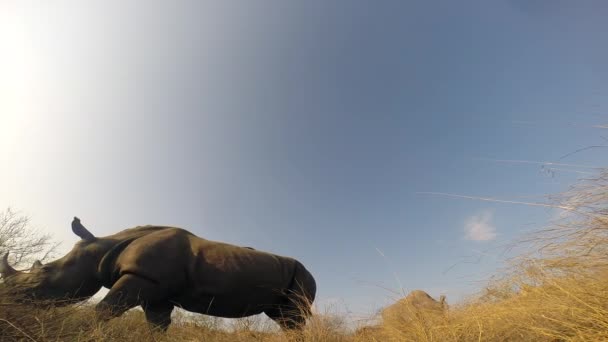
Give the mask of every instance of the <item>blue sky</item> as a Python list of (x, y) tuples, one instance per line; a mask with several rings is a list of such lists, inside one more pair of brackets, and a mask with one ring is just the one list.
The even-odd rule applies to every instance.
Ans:
[[(423, 289), (436, 296), (444, 292), (453, 302), (475, 291), (501, 264), (505, 244), (527, 231), (543, 226), (556, 212), (550, 209), (454, 198), (420, 193), (433, 192), (539, 202), (544, 194), (565, 190), (581, 173), (558, 169), (553, 177), (539, 165), (495, 160), (547, 161), (596, 166), (606, 165), (602, 149), (592, 149), (559, 159), (568, 153), (587, 146), (607, 144), (598, 125), (606, 124), (608, 77), (607, 4), (601, 1), (455, 1), (413, 2), (396, 1), (216, 2), (177, 1), (136, 3), (128, 1), (52, 2), (3, 1), (0, 8), (0, 116), (0, 207), (11, 206), (31, 216), (34, 223), (64, 241), (66, 250), (77, 239), (69, 234), (70, 217), (77, 215), (99, 236), (139, 224), (167, 224), (185, 227), (205, 238), (240, 244), (298, 258), (317, 276), (320, 303), (332, 303), (360, 318), (396, 298), (392, 291)], [(558, 167), (585, 173), (593, 169)]]

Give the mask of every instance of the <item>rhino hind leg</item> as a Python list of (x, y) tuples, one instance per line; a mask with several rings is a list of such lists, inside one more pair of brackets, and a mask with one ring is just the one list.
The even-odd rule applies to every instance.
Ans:
[(162, 331), (166, 331), (171, 323), (171, 314), (174, 308), (173, 304), (169, 302), (162, 302), (160, 303), (148, 304), (143, 307), (145, 315), (147, 321), (153, 328), (158, 329)]
[(293, 278), (289, 287), (285, 292), (283, 302), (277, 306), (265, 311), (268, 316), (280, 325), (283, 330), (300, 330), (304, 327), (307, 318), (312, 315), (311, 306), (316, 294), (316, 284), (314, 278), (299, 261), (296, 265)]
[(310, 309), (307, 302), (302, 299), (299, 294), (293, 293), (284, 297), (281, 303), (269, 309), (264, 311), (265, 314), (279, 325), (284, 331), (302, 330), (306, 323), (306, 319), (311, 315)]
[(264, 311), (266, 315), (278, 324), (282, 329), (287, 331), (294, 330), (301, 330), (304, 326), (306, 322), (306, 316), (303, 315), (301, 311), (295, 308), (289, 306), (285, 304), (282, 304), (277, 307)]

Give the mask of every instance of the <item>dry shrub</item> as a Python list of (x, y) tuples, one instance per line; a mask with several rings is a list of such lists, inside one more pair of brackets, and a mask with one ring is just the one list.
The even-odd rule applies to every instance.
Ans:
[[(306, 341), (317, 341), (340, 342), (350, 341), (351, 339), (347, 336), (348, 326), (347, 320), (339, 315), (336, 308), (332, 307), (326, 307), (322, 313), (317, 313), (307, 320), (308, 322), (302, 333), (302, 338)], [(295, 340), (296, 340), (298, 336), (290, 336)]]
[(35, 259), (39, 259), (43, 261), (53, 256), (53, 253), (58, 244), (52, 243), (50, 235), (46, 234), (42, 234), (39, 230), (31, 226), (29, 217), (13, 210), (10, 207), (0, 212), (0, 253), (10, 252), (10, 263), (16, 267), (30, 267)]

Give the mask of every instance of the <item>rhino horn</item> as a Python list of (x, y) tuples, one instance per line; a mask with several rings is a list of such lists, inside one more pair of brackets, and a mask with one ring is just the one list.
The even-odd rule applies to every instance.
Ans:
[(40, 260), (36, 260), (35, 262), (34, 260), (33, 266), (32, 264), (31, 270), (35, 270), (41, 268), (42, 268), (43, 265)]
[(71, 225), (72, 225), (72, 231), (83, 240), (88, 241), (93, 241), (96, 239), (94, 235), (85, 228), (81, 223), (79, 218), (78, 217), (74, 217), (74, 218)]
[(0, 262), (0, 273), (3, 277), (7, 277), (14, 274), (18, 272), (17, 270), (10, 266), (8, 262), (8, 258), (9, 252), (6, 252), (2, 258)]

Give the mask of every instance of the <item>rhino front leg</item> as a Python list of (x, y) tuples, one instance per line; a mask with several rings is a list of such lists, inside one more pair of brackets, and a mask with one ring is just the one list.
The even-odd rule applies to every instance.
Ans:
[[(134, 274), (125, 274), (114, 284), (106, 296), (96, 305), (96, 309), (98, 316), (101, 320), (108, 320), (119, 316), (128, 310), (139, 305), (146, 307), (148, 303), (158, 303), (163, 302), (164, 292), (159, 287), (157, 283), (148, 279), (140, 277)], [(157, 315), (151, 313), (156, 319)], [(151, 312), (157, 312), (153, 308)], [(165, 307), (164, 311), (169, 310)]]

